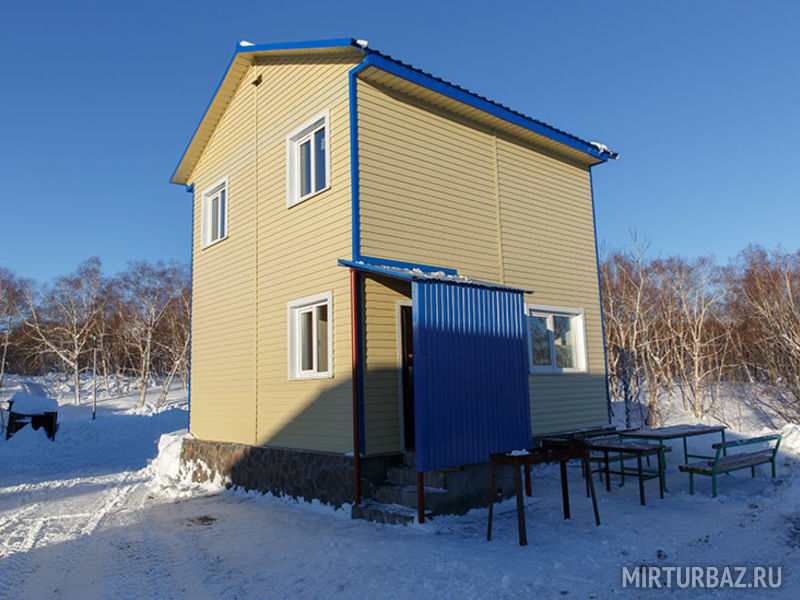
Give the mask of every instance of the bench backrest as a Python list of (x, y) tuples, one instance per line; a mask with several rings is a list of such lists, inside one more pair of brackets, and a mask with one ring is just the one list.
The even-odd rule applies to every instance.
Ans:
[(711, 445), (716, 451), (714, 461), (714, 467), (720, 462), (720, 457), (724, 450), (751, 445), (775, 442), (774, 447), (771, 448), (771, 460), (774, 460), (782, 439), (781, 435), (775, 434), (776, 435), (760, 436), (760, 437), (737, 440), (728, 442), (721, 442)]

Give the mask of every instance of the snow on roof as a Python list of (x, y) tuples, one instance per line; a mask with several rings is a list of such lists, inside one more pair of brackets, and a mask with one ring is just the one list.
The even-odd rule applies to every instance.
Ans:
[(33, 396), (24, 391), (19, 391), (10, 398), (10, 402), (14, 402), (11, 410), (16, 413), (29, 415), (47, 412), (58, 412), (58, 401), (52, 398)]
[(596, 141), (592, 141), (588, 144), (598, 149), (599, 153), (607, 155), (610, 159), (616, 159), (619, 157), (619, 153), (611, 151), (607, 145)]
[(371, 272), (408, 280), (436, 281), (487, 288), (502, 289), (527, 293), (531, 291), (500, 284), (478, 280), (454, 273), (447, 273), (441, 270), (424, 270), (419, 267), (404, 267), (359, 261), (349, 261), (340, 259), (338, 264), (366, 272)]

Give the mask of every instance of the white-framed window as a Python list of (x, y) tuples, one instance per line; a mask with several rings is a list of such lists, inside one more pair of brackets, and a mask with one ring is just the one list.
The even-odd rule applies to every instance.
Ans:
[(528, 333), (529, 359), (529, 369), (531, 373), (569, 373), (586, 372), (588, 368), (585, 327), (585, 314), (583, 309), (576, 309), (538, 305), (526, 305), (526, 317)]
[(207, 247), (227, 237), (228, 221), (228, 179), (227, 176), (202, 192), (202, 248)]
[(322, 294), (292, 301), (287, 304), (288, 337), (288, 376), (289, 380), (333, 377), (333, 365), (332, 292), (327, 292)]
[(329, 140), (330, 136), (329, 117), (329, 111), (326, 110), (308, 121), (289, 134), (286, 138), (287, 166), (287, 207), (291, 207), (309, 198), (326, 190), (330, 187), (330, 163)]

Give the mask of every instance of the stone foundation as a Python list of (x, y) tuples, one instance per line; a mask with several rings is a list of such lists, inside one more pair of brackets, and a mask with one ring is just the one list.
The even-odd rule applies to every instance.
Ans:
[[(277, 495), (286, 494), (296, 498), (301, 497), (308, 501), (316, 499), (336, 507), (353, 503), (353, 458), (345, 455), (247, 445), (185, 438), (182, 445), (181, 462), (183, 468), (190, 471), (193, 482), (205, 482), (220, 476), (230, 480), (231, 485)], [(488, 505), (489, 464), (480, 464), (425, 473), (426, 497), (426, 511), (435, 514), (463, 514), (472, 508)], [(413, 453), (366, 457), (360, 460), (363, 498), (372, 498), (382, 503), (416, 508), (416, 476)], [(515, 492), (509, 469), (498, 468), (495, 493), (497, 497), (508, 498)]]
[[(200, 482), (212, 479), (219, 475), (229, 479), (232, 485), (277, 495), (286, 494), (307, 500), (318, 499), (323, 502), (338, 507), (345, 503), (353, 503), (353, 459), (348, 456), (296, 450), (251, 446), (240, 444), (217, 442), (185, 438), (182, 443), (181, 462), (184, 468), (194, 466), (191, 474), (193, 481)], [(199, 467), (201, 460), (208, 469)]]

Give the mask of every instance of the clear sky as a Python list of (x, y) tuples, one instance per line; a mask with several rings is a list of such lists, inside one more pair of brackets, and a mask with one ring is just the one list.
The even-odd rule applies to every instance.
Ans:
[(630, 229), (651, 242), (651, 255), (713, 255), (722, 263), (749, 243), (797, 250), (800, 239), (800, 2), (672, 1), (668, 2), (434, 1), (355, 2), (347, 0), (262, 1), (19, 1), (0, 0), (0, 169), (3, 190), (0, 235), (0, 264), (41, 282), (72, 270), (80, 261), (97, 254), (110, 274), (136, 259), (190, 260), (190, 196), (168, 180), (240, 39), (261, 43), (347, 37), (366, 38), (372, 47), (583, 138), (600, 141), (622, 154), (620, 160), (593, 168), (599, 240), (613, 247), (628, 245)]

